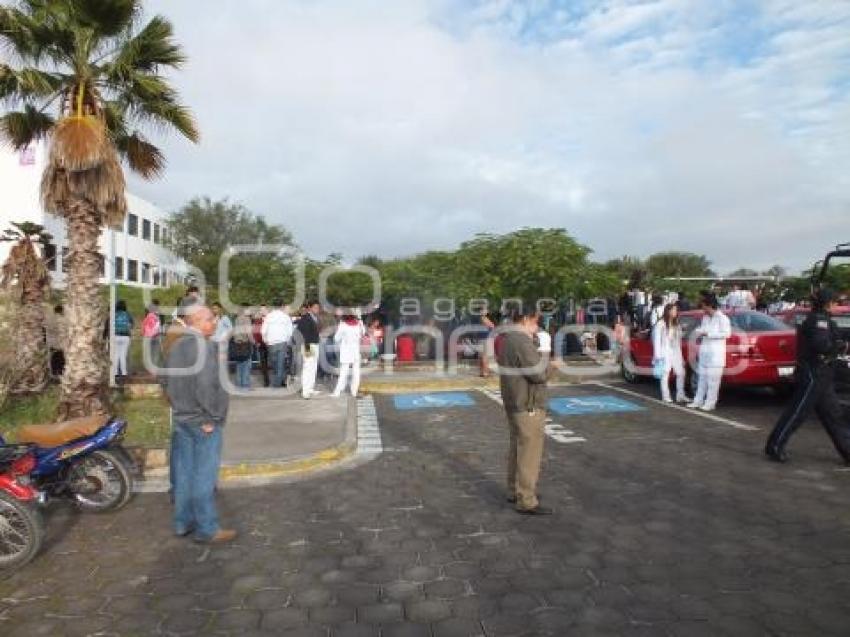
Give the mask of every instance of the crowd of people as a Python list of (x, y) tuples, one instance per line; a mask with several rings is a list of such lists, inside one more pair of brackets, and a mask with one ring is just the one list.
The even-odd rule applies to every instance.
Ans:
[[(333, 314), (322, 312), (318, 301), (309, 301), (297, 313), (280, 300), (269, 305), (240, 308), (232, 318), (220, 303), (215, 302), (209, 305), (216, 327), (210, 338), (218, 347), (219, 354), (232, 372), (235, 386), (246, 391), (255, 386), (278, 388), (291, 386), (298, 378), (302, 397), (308, 399), (321, 392), (316, 389), (317, 379), (327, 380), (335, 376), (337, 382), (331, 395), (339, 396), (346, 391), (356, 396), (359, 388), (361, 365), (374, 361), (382, 347), (384, 331), (380, 319), (372, 317), (367, 326), (362, 317), (353, 311), (338, 311)], [(144, 357), (154, 369), (164, 362), (162, 347), (169, 328), (174, 325), (180, 326), (179, 307), (168, 319), (161, 313), (158, 300), (154, 299), (146, 311), (138, 332), (142, 338)], [(131, 339), (135, 331), (135, 322), (123, 300), (118, 300), (114, 315), (115, 346), (112, 351), (112, 373), (117, 382), (122, 383), (129, 374), (129, 356)], [(200, 301), (199, 290), (192, 285), (180, 304)], [(259, 372), (255, 380), (254, 369)]]

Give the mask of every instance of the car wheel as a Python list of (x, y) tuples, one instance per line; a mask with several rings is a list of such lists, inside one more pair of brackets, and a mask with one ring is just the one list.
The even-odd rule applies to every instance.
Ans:
[(626, 356), (621, 364), (621, 369), (622, 375), (625, 381), (631, 384), (635, 384), (640, 382), (640, 376), (635, 373), (635, 364), (633, 360), (630, 356)]

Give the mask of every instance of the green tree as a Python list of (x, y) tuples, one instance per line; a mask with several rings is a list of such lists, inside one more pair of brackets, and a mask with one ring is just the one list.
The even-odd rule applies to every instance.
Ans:
[[(263, 216), (254, 214), (242, 205), (225, 199), (214, 201), (208, 197), (199, 197), (191, 200), (179, 210), (170, 214), (167, 221), (170, 233), (170, 243), (173, 251), (203, 272), (207, 283), (214, 286), (219, 284), (219, 264), (222, 255), (229, 246), (243, 245), (258, 246), (282, 245), (296, 248), (291, 234), (282, 226), (268, 223)], [(282, 292), (288, 287), (276, 278), (285, 269), (291, 282), (292, 255), (279, 255), (267, 253), (259, 253), (255, 255), (246, 254), (230, 258), (230, 271), (231, 291), (254, 296), (278, 288)], [(269, 277), (274, 276), (275, 280), (261, 283), (263, 264), (270, 268)]]
[(687, 252), (670, 251), (652, 254), (646, 261), (646, 268), (650, 277), (654, 280), (671, 277), (712, 277), (717, 275), (711, 268), (711, 263), (706, 256)]
[(160, 175), (165, 165), (162, 152), (146, 138), (144, 130), (172, 129), (194, 142), (200, 137), (193, 118), (167, 80), (166, 71), (180, 67), (186, 58), (173, 38), (172, 24), (158, 15), (143, 23), (142, 0), (22, 0), (0, 7), (0, 46), (13, 54), (0, 63), (0, 98), (9, 110), (0, 119), (0, 138), (19, 150), (45, 137), (51, 139), (50, 155), (41, 186), (44, 209), (66, 218), (69, 248), (66, 314), (68, 323), (66, 363), (60, 391), (59, 418), (108, 411), (106, 388), (107, 366), (102, 347), (103, 308), (99, 298), (100, 256), (97, 243), (104, 225), (121, 225), (126, 211), (125, 184), (120, 158), (145, 179)]
[(730, 277), (753, 277), (759, 275), (758, 271), (753, 269), (743, 267), (735, 270), (731, 272), (726, 276)]

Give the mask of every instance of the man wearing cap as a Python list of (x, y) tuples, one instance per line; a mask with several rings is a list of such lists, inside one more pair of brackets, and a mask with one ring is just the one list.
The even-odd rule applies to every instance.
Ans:
[(844, 462), (850, 465), (850, 427), (837, 398), (834, 385), (834, 364), (837, 356), (846, 351), (847, 345), (839, 337), (837, 327), (830, 315), (834, 305), (832, 292), (823, 288), (812, 295), (812, 310), (799, 327), (797, 333), (797, 353), (796, 386), (793, 398), (774, 428), (766, 444), (765, 453), (769, 459), (784, 463), (788, 458), (784, 448), (791, 436), (812, 411), (816, 413)]

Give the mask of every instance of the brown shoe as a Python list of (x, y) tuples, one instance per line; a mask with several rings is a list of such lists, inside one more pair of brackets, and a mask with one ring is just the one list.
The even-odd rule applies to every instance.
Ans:
[(238, 536), (237, 531), (230, 529), (219, 529), (208, 541), (208, 543), (213, 544), (220, 544), (230, 542), (234, 540)]

